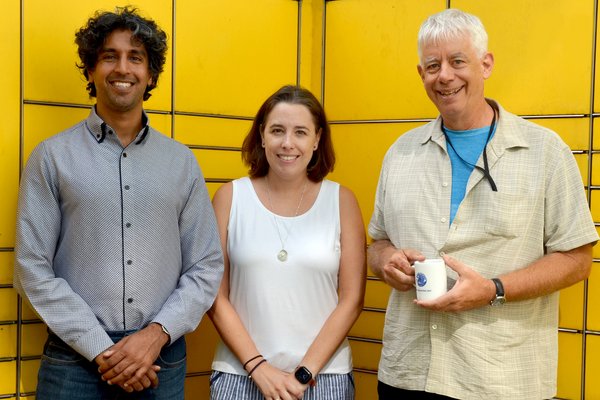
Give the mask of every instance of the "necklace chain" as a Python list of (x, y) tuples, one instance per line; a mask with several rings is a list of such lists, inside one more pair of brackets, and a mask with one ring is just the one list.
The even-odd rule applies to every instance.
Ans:
[[(289, 236), (290, 231), (290, 227), (288, 225), (286, 231), (285, 239), (282, 238), (276, 213), (274, 211), (273, 203), (272, 203), (270, 187), (268, 177), (265, 175), (265, 179), (267, 187), (267, 194), (270, 208), (273, 213), (273, 217), (277, 232), (281, 245), (281, 250), (278, 252), (277, 257), (279, 261), (284, 262), (287, 260), (288, 253), (285, 249), (285, 245)], [(297, 217), (304, 197), (308, 182), (308, 180), (306, 180), (301, 193), (300, 199), (296, 208), (294, 215), (294, 217)]]

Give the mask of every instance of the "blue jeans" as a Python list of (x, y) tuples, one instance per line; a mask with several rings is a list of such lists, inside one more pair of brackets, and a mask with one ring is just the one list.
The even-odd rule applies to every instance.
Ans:
[[(41, 400), (115, 400), (119, 399), (152, 400), (169, 400), (184, 399), (184, 385), (186, 369), (186, 349), (184, 337), (179, 339), (167, 347), (163, 348), (155, 364), (160, 366), (161, 370), (157, 373), (159, 380), (159, 386), (155, 389), (149, 388), (139, 392), (127, 393), (117, 386), (111, 386), (101, 380), (97, 364), (87, 360), (76, 352), (54, 334), (50, 333), (45, 345), (38, 374), (38, 383), (36, 395), (36, 399)], [(109, 336), (116, 342), (132, 332), (109, 332)]]

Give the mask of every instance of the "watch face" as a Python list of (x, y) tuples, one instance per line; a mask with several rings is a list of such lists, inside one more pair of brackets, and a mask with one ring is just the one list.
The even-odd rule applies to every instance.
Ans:
[(300, 367), (295, 371), (295, 376), (298, 381), (303, 384), (306, 384), (310, 382), (312, 378), (312, 375), (310, 371), (305, 367)]
[(506, 301), (505, 297), (503, 296), (498, 296), (493, 300), (491, 304), (492, 306), (496, 306), (503, 305)]

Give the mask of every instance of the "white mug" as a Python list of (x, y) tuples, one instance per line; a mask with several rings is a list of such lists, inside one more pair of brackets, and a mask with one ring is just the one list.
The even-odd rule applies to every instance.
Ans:
[(415, 283), (417, 298), (419, 300), (433, 300), (447, 292), (447, 274), (444, 260), (440, 258), (441, 259), (427, 259), (424, 261), (415, 261), (413, 265), (415, 270)]

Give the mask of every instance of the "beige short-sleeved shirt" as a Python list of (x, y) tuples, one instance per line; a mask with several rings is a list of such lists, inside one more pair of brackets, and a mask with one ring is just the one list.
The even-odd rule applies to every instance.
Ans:
[[(398, 248), (415, 248), (428, 257), (435, 257), (444, 252), (465, 263), (488, 279), (521, 268), (551, 252), (571, 250), (599, 239), (590, 214), (578, 168), (569, 148), (554, 132), (511, 114), (498, 106), (500, 111), (497, 129), (487, 148), (490, 172), (498, 187), (497, 193), (492, 191), (488, 182), (478, 170), (474, 170), (468, 182), (465, 196), (450, 227), (451, 167), (440, 118), (405, 134), (392, 145), (385, 156), (376, 195), (375, 208), (368, 232), (374, 240), (388, 239)], [(402, 292), (392, 290), (387, 309), (378, 379), (389, 385), (412, 390), (424, 390), (462, 399), (540, 399), (553, 397), (556, 391), (558, 306), (558, 293), (534, 299), (457, 313), (430, 312), (413, 304), (414, 291)], [(450, 288), (457, 275), (448, 268)], [(481, 157), (477, 164), (483, 166)]]

